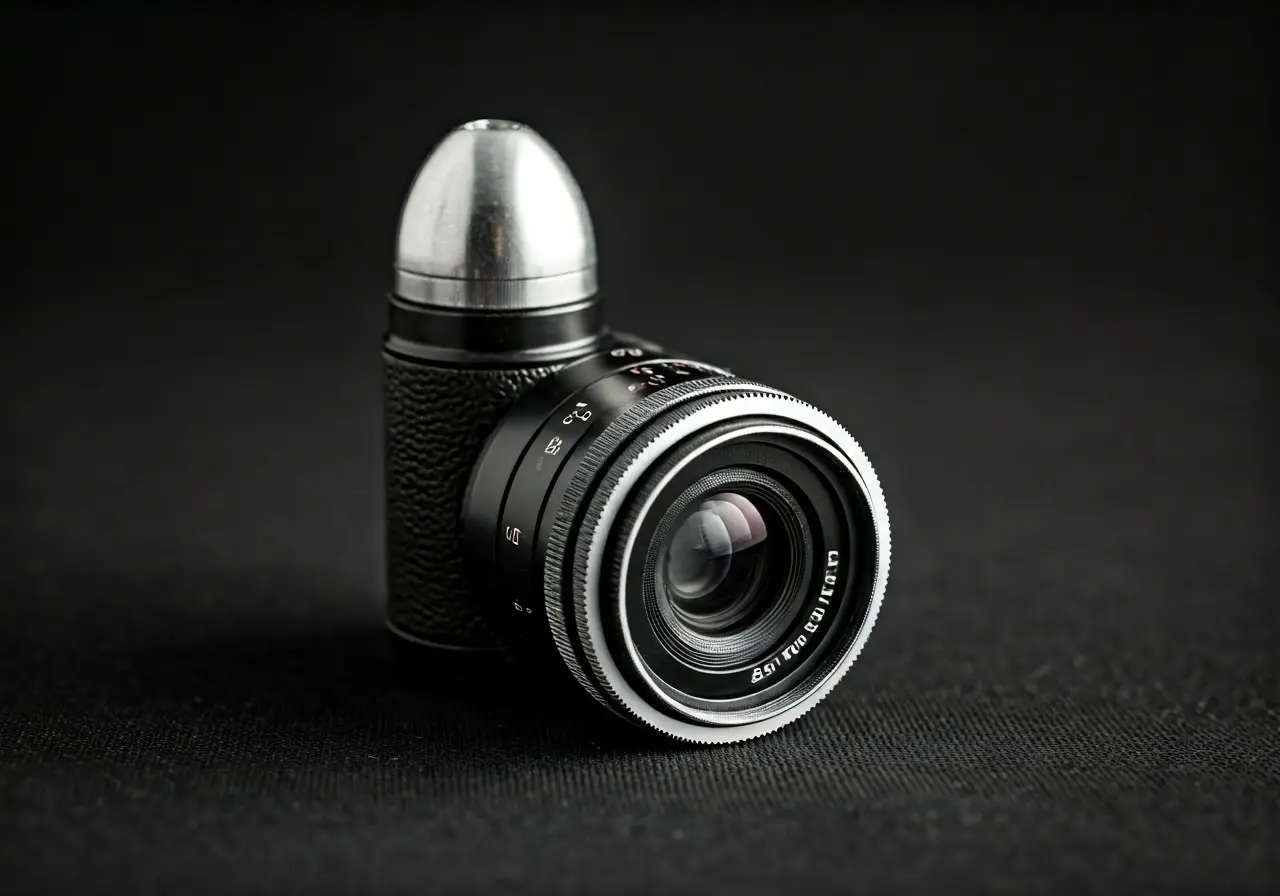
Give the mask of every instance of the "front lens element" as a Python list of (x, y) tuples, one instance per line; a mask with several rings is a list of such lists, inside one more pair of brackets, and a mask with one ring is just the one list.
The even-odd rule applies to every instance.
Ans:
[(799, 613), (802, 589), (811, 569), (808, 526), (802, 506), (779, 479), (752, 468), (732, 466), (712, 471), (683, 488), (665, 513), (651, 516), (652, 533), (643, 536), (647, 544), (644, 561), (631, 570), (640, 575), (636, 609), (644, 611), (644, 627), (664, 653), (690, 669), (709, 672), (722, 671), (754, 662), (776, 646)]
[(710, 635), (731, 633), (748, 620), (759, 601), (770, 562), (786, 562), (786, 557), (769, 557), (779, 546), (779, 539), (769, 540), (769, 527), (760, 509), (748, 496), (722, 491), (701, 500), (679, 525), (668, 541), (664, 554), (662, 584), (680, 620), (698, 632)]

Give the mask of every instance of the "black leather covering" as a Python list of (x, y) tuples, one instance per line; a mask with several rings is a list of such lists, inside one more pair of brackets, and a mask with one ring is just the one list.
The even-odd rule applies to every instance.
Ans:
[(461, 555), (460, 532), (462, 505), (471, 469), (493, 427), (517, 396), (562, 365), (526, 368), (472, 369), (429, 365), (384, 352), (384, 376), (387, 603), (388, 622), (401, 633), (441, 646), (479, 648), (499, 646), (480, 614)]

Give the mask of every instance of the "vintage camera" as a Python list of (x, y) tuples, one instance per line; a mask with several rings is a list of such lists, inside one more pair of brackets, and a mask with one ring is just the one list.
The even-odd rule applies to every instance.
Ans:
[(509, 121), (479, 120), (449, 132), (420, 169), (403, 207), (384, 355), (388, 626), (400, 651), (504, 650), (516, 653), (535, 675), (540, 663), (567, 669), (583, 690), (621, 716), (675, 738), (704, 743), (736, 741), (773, 731), (802, 715), (828, 693), (857, 657), (873, 626), (886, 586), (890, 556), (889, 521), (879, 482), (862, 449), (835, 420), (784, 392), (605, 327), (597, 291), (593, 227), (581, 191), (559, 155), (532, 128)]

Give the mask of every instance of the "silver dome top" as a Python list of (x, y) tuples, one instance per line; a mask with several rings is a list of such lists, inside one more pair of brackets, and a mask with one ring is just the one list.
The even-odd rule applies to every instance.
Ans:
[(516, 122), (484, 119), (463, 124), (446, 135), (421, 167), (405, 202), (399, 224), (394, 293), (405, 301), (442, 307), (481, 310), (519, 310), (554, 307), (580, 301), (596, 292), (596, 252), (592, 223), (578, 185), (562, 159), (536, 131)]

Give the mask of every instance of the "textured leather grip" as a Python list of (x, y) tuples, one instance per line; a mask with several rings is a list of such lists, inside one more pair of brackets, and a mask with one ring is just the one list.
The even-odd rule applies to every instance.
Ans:
[(483, 620), (464, 563), (460, 541), (463, 501), (472, 467), (494, 426), (515, 399), (535, 383), (563, 366), (473, 369), (432, 365), (384, 353), (384, 406), (388, 621), (394, 630), (413, 639), (447, 647), (486, 648), (501, 646)]

